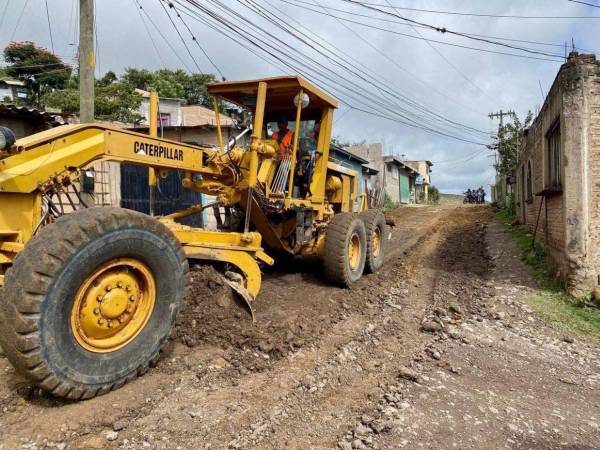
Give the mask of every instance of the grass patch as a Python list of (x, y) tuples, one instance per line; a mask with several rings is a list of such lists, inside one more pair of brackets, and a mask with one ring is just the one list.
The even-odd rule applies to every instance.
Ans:
[(590, 297), (574, 298), (568, 295), (549, 271), (543, 246), (538, 242), (532, 247), (533, 237), (529, 231), (521, 227), (511, 227), (515, 217), (505, 211), (499, 211), (496, 215), (496, 220), (507, 226), (515, 239), (521, 254), (521, 258), (530, 268), (533, 275), (537, 280), (539, 289), (537, 293), (526, 299), (527, 303), (544, 318), (554, 323), (562, 329), (580, 335), (590, 336), (600, 341), (600, 310), (586, 305)]

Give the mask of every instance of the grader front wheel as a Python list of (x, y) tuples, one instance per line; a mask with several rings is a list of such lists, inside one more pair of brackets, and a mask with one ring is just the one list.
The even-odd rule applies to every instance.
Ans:
[(188, 263), (178, 241), (164, 225), (146, 215), (118, 208), (92, 208), (64, 216), (41, 231), (16, 258), (11, 269), (7, 272), (0, 299), (0, 343), (15, 368), (38, 386), (55, 395), (73, 399), (89, 398), (116, 389), (145, 371), (158, 355), (169, 334), (182, 305), (188, 276)]

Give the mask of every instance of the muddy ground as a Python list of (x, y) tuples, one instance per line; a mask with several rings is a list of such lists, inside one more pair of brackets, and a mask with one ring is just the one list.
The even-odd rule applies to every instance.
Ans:
[(597, 343), (562, 333), (539, 318), (522, 301), (536, 286), (520, 262), (513, 241), (492, 219), (491, 211), (484, 206), (406, 207), (393, 213), (398, 226), (393, 231), (387, 263), (382, 272), (364, 277), (353, 291), (332, 287), (322, 280), (320, 265), (314, 261), (290, 263), (267, 271), (256, 307), (256, 323), (251, 322), (209, 267), (194, 267), (192, 291), (162, 360), (148, 374), (119, 390), (86, 402), (70, 403), (40, 393), (15, 374), (5, 358), (0, 357), (0, 449), (25, 448), (167, 449), (210, 448), (345, 448), (538, 448), (583, 449), (600, 448), (600, 366)]

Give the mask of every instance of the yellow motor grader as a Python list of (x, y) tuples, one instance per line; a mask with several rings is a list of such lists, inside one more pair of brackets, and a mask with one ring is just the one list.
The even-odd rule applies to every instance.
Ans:
[[(322, 258), (325, 275), (336, 285), (351, 286), (366, 271), (375, 272), (383, 263), (385, 242), (385, 218), (378, 209), (367, 210), (365, 196), (358, 195), (358, 173), (330, 159), (329, 148), (336, 100), (298, 76), (210, 84), (208, 91), (214, 98), (218, 146), (190, 145), (157, 137), (157, 96), (151, 98), (149, 135), (98, 124), (64, 125), (15, 141), (13, 132), (0, 126), (0, 343), (14, 367), (36, 385), (57, 396), (83, 400), (115, 389), (144, 372), (156, 361), (183, 304), (188, 280), (188, 260), (206, 261), (224, 270), (228, 284), (252, 306), (261, 286), (260, 265), (274, 263), (264, 249), (289, 255), (315, 255)], [(183, 188), (214, 197), (216, 206), (228, 213), (216, 231), (184, 225), (181, 220), (201, 213), (210, 205), (199, 205), (160, 217), (116, 207), (93, 207), (87, 168), (99, 160), (148, 166), (150, 195), (170, 170), (179, 172)], [(223, 139), (219, 107), (225, 103), (251, 112), (250, 136), (244, 147)], [(287, 116), (294, 137), (286, 148), (270, 131), (283, 114)]]

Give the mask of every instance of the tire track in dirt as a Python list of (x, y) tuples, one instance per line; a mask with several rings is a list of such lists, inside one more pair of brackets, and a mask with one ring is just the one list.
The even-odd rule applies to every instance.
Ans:
[[(355, 291), (342, 290), (326, 285), (315, 268), (297, 267), (295, 273), (274, 271), (267, 274), (257, 306), (258, 323), (254, 325), (239, 313), (215, 304), (214, 297), (222, 292), (218, 285), (208, 286), (200, 295), (206, 300), (186, 305), (191, 320), (179, 323), (169, 350), (159, 363), (149, 374), (113, 393), (81, 403), (68, 403), (37, 392), (15, 374), (4, 358), (0, 358), (0, 426), (4, 431), (2, 441), (5, 449), (35, 442), (40, 446), (67, 443), (70, 448), (110, 448), (116, 445), (126, 448), (138, 448), (147, 443), (156, 448), (197, 447), (199, 442), (211, 443), (214, 448), (256, 442), (258, 446), (281, 445), (333, 439), (337, 431), (372, 393), (378, 377), (371, 373), (399, 361), (389, 359), (388, 348), (408, 346), (414, 336), (404, 328), (407, 321), (418, 322), (418, 313), (401, 304), (417, 287), (401, 282), (405, 270), (402, 254), (430, 232), (436, 222), (452, 212), (452, 208), (411, 208), (399, 211), (387, 264), (382, 272), (363, 278)], [(313, 406), (322, 425), (311, 434), (281, 432), (307, 423), (303, 411), (309, 411)], [(339, 403), (347, 413), (338, 418), (327, 413)], [(397, 313), (384, 324), (380, 318), (382, 308)], [(281, 417), (281, 427), (268, 432), (271, 417)], [(383, 351), (371, 360), (369, 349), (376, 341)], [(119, 430), (117, 441), (106, 441), (105, 436), (113, 427)], [(343, 391), (348, 386), (358, 394), (358, 403)], [(323, 374), (329, 381), (321, 386)], [(196, 280), (196, 286), (207, 280)], [(185, 342), (190, 335), (195, 341)]]

